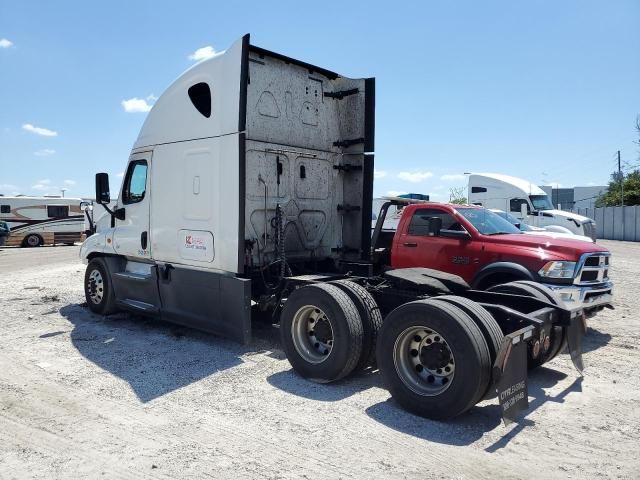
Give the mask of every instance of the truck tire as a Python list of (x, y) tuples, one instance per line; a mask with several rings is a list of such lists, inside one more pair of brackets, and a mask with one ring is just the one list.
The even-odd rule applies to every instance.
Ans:
[(337, 286), (328, 284), (310, 284), (294, 290), (288, 298), (281, 314), (280, 329), (282, 347), (291, 365), (296, 372), (305, 378), (322, 383), (327, 383), (341, 379), (353, 371), (361, 357), (363, 341), (363, 325), (356, 306), (346, 293)]
[[(557, 305), (561, 303), (557, 296), (549, 289), (542, 285), (531, 281), (521, 280), (491, 287), (487, 291), (516, 294), (520, 295), (529, 296)], [(528, 349), (528, 369), (536, 368), (551, 360), (560, 353), (566, 344), (566, 340), (563, 327), (557, 326), (553, 326), (550, 332), (550, 346), (546, 353), (540, 354), (537, 358), (533, 358), (531, 348)]]
[(378, 335), (383, 323), (383, 319), (379, 307), (370, 293), (362, 286), (352, 281), (346, 280), (339, 280), (330, 283), (339, 288), (348, 295), (356, 307), (362, 321), (363, 333), (362, 352), (359, 361), (355, 368), (357, 370), (363, 369), (369, 366), (374, 366), (376, 361), (375, 350)]
[(31, 248), (32, 247), (38, 247), (42, 246), (44, 242), (41, 236), (37, 234), (29, 234), (24, 238), (23, 242), (23, 246)]
[(427, 299), (407, 303), (393, 310), (385, 319), (377, 344), (377, 356), (378, 366), (386, 386), (396, 401), (404, 408), (420, 416), (438, 420), (449, 419), (461, 414), (473, 406), (486, 392), (489, 384), (492, 366), (490, 352), (482, 332), (470, 316), (457, 306), (441, 300)]
[[(445, 302), (456, 306), (464, 311), (475, 323), (479, 328), (483, 335), (490, 353), (491, 363), (493, 367), (504, 338), (504, 335), (500, 327), (492, 315), (483, 307), (477, 303), (467, 298), (456, 296), (447, 295), (436, 297), (432, 300)], [(476, 402), (485, 399), (493, 398), (497, 393), (491, 389), (490, 382), (486, 390)]]
[(88, 265), (85, 274), (84, 288), (86, 301), (89, 308), (92, 312), (102, 315), (108, 315), (116, 312), (115, 296), (112, 287), (108, 269), (103, 259), (98, 257), (91, 260)]

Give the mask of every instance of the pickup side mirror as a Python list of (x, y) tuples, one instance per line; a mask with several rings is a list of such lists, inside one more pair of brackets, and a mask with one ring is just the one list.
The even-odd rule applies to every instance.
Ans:
[(440, 217), (431, 217), (428, 221), (428, 232), (430, 236), (438, 236), (441, 234), (442, 226), (442, 218)]
[(522, 219), (523, 219), (527, 218), (528, 214), (528, 204), (523, 202), (522, 204), (521, 202), (521, 213)]
[(111, 202), (110, 196), (109, 177), (107, 173), (97, 173), (95, 178), (96, 200), (100, 204), (105, 205)]

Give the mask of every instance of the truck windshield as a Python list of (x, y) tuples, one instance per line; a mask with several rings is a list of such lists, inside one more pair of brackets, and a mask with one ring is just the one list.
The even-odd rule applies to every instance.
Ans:
[(481, 234), (486, 235), (513, 234), (523, 233), (512, 224), (504, 218), (484, 208), (471, 208), (457, 207), (457, 212), (464, 216)]
[(550, 201), (547, 195), (532, 195), (529, 197), (535, 210), (552, 210), (553, 206)]

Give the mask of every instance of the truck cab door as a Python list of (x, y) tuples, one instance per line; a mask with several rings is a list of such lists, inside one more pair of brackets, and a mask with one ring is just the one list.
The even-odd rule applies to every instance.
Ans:
[(395, 243), (395, 250), (393, 254), (393, 266), (397, 268), (418, 267), (430, 268), (458, 275), (469, 282), (473, 277), (479, 265), (482, 254), (482, 241), (465, 238), (454, 238), (443, 235), (432, 235), (429, 230), (429, 219), (433, 217), (440, 217), (442, 221), (442, 230), (465, 231), (458, 219), (443, 209), (430, 207), (428, 208), (419, 208), (414, 211), (410, 220), (404, 223), (405, 229), (400, 235)]
[(150, 214), (150, 194), (149, 189), (151, 166), (151, 151), (132, 155), (125, 173), (121, 193), (115, 209), (121, 214), (115, 221), (114, 240), (114, 248), (117, 253), (130, 258), (151, 259), (151, 244), (149, 236)]

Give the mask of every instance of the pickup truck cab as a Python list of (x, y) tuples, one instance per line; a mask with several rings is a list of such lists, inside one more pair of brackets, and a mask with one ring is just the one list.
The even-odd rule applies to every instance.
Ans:
[(525, 234), (505, 219), (485, 208), (469, 205), (457, 205), (434, 203), (414, 203), (404, 207), (396, 232), (382, 230), (374, 241), (379, 255), (384, 253), (385, 242), (390, 248), (390, 263), (392, 268), (425, 267), (444, 271), (460, 276), (476, 289), (485, 290), (495, 285), (518, 280), (528, 280), (542, 283), (556, 292), (566, 303), (583, 306), (587, 310), (597, 310), (611, 300), (612, 284), (609, 279), (610, 252), (597, 244), (573, 240)]

